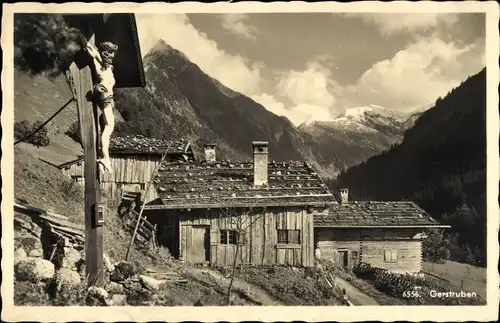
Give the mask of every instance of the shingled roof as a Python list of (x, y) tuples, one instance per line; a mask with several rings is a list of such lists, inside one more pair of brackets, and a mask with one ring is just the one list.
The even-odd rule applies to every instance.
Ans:
[[(133, 136), (130, 135), (126, 136), (118, 136), (110, 138), (110, 144), (109, 151), (112, 156), (123, 155), (121, 156), (130, 155), (156, 155), (161, 156), (168, 148), (168, 155), (173, 156), (179, 156), (184, 155), (189, 160), (194, 160), (195, 158), (189, 141), (182, 139), (174, 141), (148, 138), (140, 135), (135, 135)], [(56, 166), (60, 169), (67, 168), (74, 164), (82, 162), (85, 155), (81, 155), (75, 159)]]
[(450, 227), (441, 224), (413, 202), (409, 201), (388, 202), (376, 201), (357, 201), (341, 204), (335, 204), (330, 207), (327, 215), (318, 214), (314, 215), (314, 227), (346, 228), (393, 227)]
[(168, 149), (169, 154), (187, 154), (192, 155), (191, 147), (189, 141), (182, 139), (174, 141), (159, 139), (149, 138), (139, 135), (135, 135), (133, 136), (129, 135), (127, 136), (119, 136), (111, 138), (109, 148), (109, 152), (112, 154), (135, 154), (161, 155)]
[(268, 183), (264, 186), (254, 186), (253, 179), (253, 162), (247, 161), (243, 162), (217, 161), (215, 163), (172, 161), (163, 163), (154, 181), (162, 205), (150, 205), (146, 208), (157, 209), (180, 209), (203, 208), (232, 207), (294, 206), (327, 206), (335, 201), (333, 196), (327, 187), (309, 164), (302, 162), (268, 162)]

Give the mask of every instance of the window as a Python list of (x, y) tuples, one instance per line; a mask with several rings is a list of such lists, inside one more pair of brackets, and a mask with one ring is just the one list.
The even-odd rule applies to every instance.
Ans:
[(238, 234), (238, 231), (234, 230), (220, 230), (220, 244), (225, 244), (235, 245), (239, 242), (238, 241), (243, 244), (244, 238), (243, 234)]
[(352, 251), (352, 258), (358, 258), (358, 252), (356, 251)]
[(391, 250), (386, 250), (384, 256), (384, 261), (389, 263), (393, 263), (397, 262), (398, 258), (398, 256), (397, 251)]
[(285, 230), (279, 229), (277, 230), (278, 236), (278, 243), (281, 244), (300, 244), (300, 230)]

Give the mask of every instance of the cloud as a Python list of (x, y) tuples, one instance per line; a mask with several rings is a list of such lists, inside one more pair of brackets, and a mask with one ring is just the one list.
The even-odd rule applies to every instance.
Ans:
[(267, 93), (263, 93), (261, 94), (252, 96), (251, 98), (256, 102), (262, 105), (268, 110), (279, 116), (288, 116), (289, 112), (285, 107), (283, 103), (277, 100), (274, 96)]
[(350, 17), (356, 17), (361, 19), (366, 23), (376, 26), (384, 36), (390, 36), (397, 33), (404, 32), (416, 33), (429, 30), (431, 28), (439, 26), (450, 26), (458, 22), (458, 18), (457, 14), (449, 13), (411, 13), (407, 14), (403, 13), (345, 13), (345, 16)]
[[(173, 47), (181, 51), (207, 74), (217, 79), (226, 86), (248, 96), (275, 114), (284, 116), (297, 125), (307, 120), (330, 120), (346, 108), (371, 104), (375, 104), (397, 110), (409, 111), (427, 105), (457, 86), (467, 76), (476, 73), (484, 67), (485, 43), (484, 39), (479, 39), (472, 44), (464, 45), (453, 42), (444, 41), (435, 35), (424, 37), (416, 35), (410, 43), (390, 58), (376, 62), (359, 77), (354, 83), (341, 85), (334, 79), (337, 72), (336, 58), (331, 55), (317, 55), (302, 69), (274, 71), (266, 69), (262, 62), (251, 62), (243, 56), (229, 54), (191, 24), (185, 14), (160, 15), (137, 15), (137, 18), (141, 49), (145, 55), (160, 37)], [(418, 29), (424, 23), (406, 22), (406, 28)], [(395, 26), (387, 30), (398, 30)]]
[(447, 43), (436, 37), (420, 38), (395, 54), (392, 58), (375, 63), (371, 68), (364, 72), (357, 82), (346, 89), (347, 100), (357, 105), (376, 104), (395, 109), (404, 110), (415, 109), (434, 101), (440, 96), (444, 96), (450, 90), (460, 84), (464, 77), (477, 72), (483, 67), (484, 59), (484, 45), (481, 41), (465, 46), (459, 46), (452, 42)]
[(224, 85), (236, 91), (249, 95), (260, 93), (261, 72), (264, 67), (263, 63), (259, 62), (250, 62), (244, 57), (240, 55), (232, 55), (219, 48), (216, 42), (208, 38), (206, 34), (199, 31), (191, 24), (186, 14), (164, 14), (160, 15), (150, 14), (137, 14), (136, 16), (142, 54), (146, 54), (155, 43), (160, 39), (165, 40), (168, 44), (184, 53), (189, 59), (200, 67), (204, 72), (220, 81)]
[(285, 116), (296, 125), (308, 120), (320, 120), (329, 121), (346, 108), (374, 104), (395, 110), (409, 112), (433, 102), (461, 83), (465, 77), (476, 73), (484, 67), (484, 39), (468, 45), (458, 45), (453, 42), (446, 42), (436, 37), (425, 38), (419, 37), (392, 57), (375, 63), (359, 77), (354, 84), (342, 86), (336, 81), (332, 72), (336, 67), (330, 61), (326, 62), (319, 56), (308, 64), (304, 70), (292, 70), (278, 73), (278, 77), (274, 95), (268, 94), (253, 97), (254, 100), (260, 103), (273, 113)]
[[(337, 82), (332, 78), (330, 56), (322, 55), (309, 62), (304, 70), (300, 71), (295, 70), (283, 71), (277, 73), (276, 95), (278, 99), (269, 95), (256, 100), (272, 111), (279, 111), (279, 114), (287, 117), (295, 124), (299, 124), (307, 120), (331, 120), (333, 116), (332, 113), (335, 109), (335, 105), (337, 101), (336, 94), (340, 88)], [(281, 102), (289, 102), (286, 106)]]
[(248, 14), (238, 13), (230, 13), (226, 14), (222, 14), (220, 15), (222, 27), (227, 31), (233, 34), (246, 39), (253, 40), (253, 41), (257, 40), (256, 36), (255, 34), (259, 31), (255, 27), (247, 23), (248, 18)]

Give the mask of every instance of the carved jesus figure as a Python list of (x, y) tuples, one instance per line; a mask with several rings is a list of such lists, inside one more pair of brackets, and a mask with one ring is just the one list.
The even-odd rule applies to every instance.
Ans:
[(87, 43), (86, 50), (93, 59), (93, 61), (97, 77), (97, 81), (94, 85), (93, 92), (94, 99), (102, 111), (103, 123), (101, 130), (101, 145), (103, 158), (97, 160), (99, 164), (105, 167), (105, 169), (111, 173), (113, 172), (111, 165), (109, 153), (109, 143), (115, 124), (113, 109), (115, 105), (113, 94), (113, 88), (115, 84), (115, 80), (113, 72), (113, 60), (118, 49), (118, 46), (110, 42), (104, 42), (99, 45), (99, 50), (90, 43)]

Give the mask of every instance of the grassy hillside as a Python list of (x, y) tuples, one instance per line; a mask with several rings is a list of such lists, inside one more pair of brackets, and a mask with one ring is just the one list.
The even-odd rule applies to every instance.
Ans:
[[(53, 77), (48, 77), (42, 74), (34, 75), (15, 69), (14, 74), (14, 88), (15, 92), (14, 103), (14, 117), (15, 121), (28, 120), (32, 122), (39, 121), (45, 121), (64, 105), (72, 96), (66, 78), (63, 74)], [(83, 153), (81, 146), (71, 139), (65, 133), (71, 124), (78, 119), (76, 104), (74, 102), (69, 105), (48, 124), (49, 134), (51, 141), (48, 146), (37, 148), (29, 144), (21, 143), (17, 145), (40, 158), (55, 164), (60, 164), (74, 159)], [(118, 122), (124, 120), (119, 113), (115, 110), (115, 115)]]
[[(63, 215), (67, 216), (71, 222), (82, 225), (84, 224), (84, 205), (83, 190), (81, 186), (62, 174), (60, 170), (41, 161), (29, 151), (19, 147), (15, 147), (14, 187), (15, 201), (19, 203), (25, 204)], [(131, 234), (122, 228), (121, 220), (116, 215), (116, 210), (113, 206), (109, 205), (107, 210), (106, 223), (104, 229), (104, 244), (105, 252), (112, 258), (116, 260), (123, 260), (130, 240)], [(143, 251), (135, 249), (133, 253), (133, 259), (146, 263), (151, 262), (154, 258), (144, 255)]]

